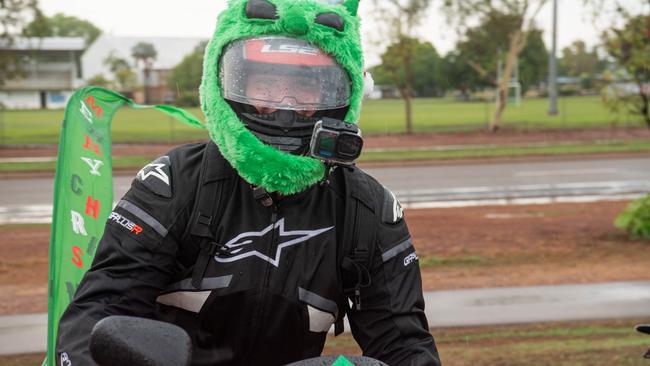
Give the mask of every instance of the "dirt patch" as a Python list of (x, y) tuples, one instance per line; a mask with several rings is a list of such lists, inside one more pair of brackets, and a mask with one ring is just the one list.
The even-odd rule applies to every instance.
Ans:
[(407, 217), (416, 247), (423, 263), (431, 263), (422, 268), (425, 288), (430, 290), (481, 287), (555, 284), (566, 283), (587, 283), (611, 281), (646, 280), (650, 278), (647, 269), (650, 262), (650, 243), (628, 240), (624, 233), (614, 227), (612, 223), (617, 214), (626, 206), (627, 202), (602, 202), (596, 203), (436, 209), (407, 211)]
[[(613, 227), (612, 220), (625, 206), (626, 202), (601, 202), (597, 203), (485, 207), (417, 210), (407, 210), (406, 215), (421, 262), (425, 290), (573, 283), (589, 283), (613, 281), (650, 280), (647, 268), (650, 261), (650, 243), (629, 241), (622, 232)], [(44, 225), (0, 226), (0, 244), (3, 254), (0, 259), (0, 314), (45, 312), (47, 308), (47, 295), (49, 226)]]
[(11, 226), (0, 226), (0, 245), (3, 254), (0, 258), (0, 295), (4, 299), (0, 304), (0, 314), (12, 314), (42, 312), (47, 312), (47, 290), (49, 243), (50, 231), (47, 225), (29, 225)]
[[(639, 128), (622, 128), (575, 130), (557, 129), (539, 130), (503, 129), (496, 133), (484, 131), (428, 133), (409, 135), (398, 134), (382, 135), (371, 135), (364, 137), (364, 148), (387, 148), (445, 146), (454, 145), (514, 145), (519, 144), (553, 142), (557, 143), (606, 141), (611, 140), (621, 141), (646, 139), (650, 138), (650, 130), (641, 127)], [(113, 156), (158, 156), (181, 144), (159, 144), (143, 143), (141, 144), (113, 144)], [(0, 147), (0, 158), (15, 157), (41, 157), (56, 156), (58, 146), (52, 145), (21, 146), (17, 147), (9, 145)]]

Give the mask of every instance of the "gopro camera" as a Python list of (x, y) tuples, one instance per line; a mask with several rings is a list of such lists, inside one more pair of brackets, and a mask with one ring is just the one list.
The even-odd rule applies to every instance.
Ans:
[(338, 165), (352, 165), (356, 159), (360, 156), (363, 145), (363, 141), (360, 130), (356, 125), (346, 123), (342, 121), (325, 117), (315, 124), (310, 146), (310, 152), (312, 156), (329, 164)]

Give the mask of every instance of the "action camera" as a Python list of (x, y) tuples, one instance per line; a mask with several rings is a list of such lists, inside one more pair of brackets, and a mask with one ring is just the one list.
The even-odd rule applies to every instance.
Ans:
[(312, 156), (329, 164), (336, 165), (351, 165), (360, 156), (363, 145), (363, 141), (360, 130), (356, 125), (346, 123), (342, 121), (325, 117), (315, 124), (310, 146), (310, 151)]

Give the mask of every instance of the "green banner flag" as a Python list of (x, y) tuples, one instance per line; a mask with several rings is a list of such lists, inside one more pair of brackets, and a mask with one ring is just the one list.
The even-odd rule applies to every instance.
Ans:
[(60, 317), (71, 301), (76, 289), (84, 274), (89, 268), (104, 230), (106, 221), (113, 208), (113, 196), (111, 145), (111, 122), (116, 111), (125, 104), (134, 108), (150, 108), (159, 110), (182, 122), (195, 127), (204, 128), (203, 124), (195, 117), (182, 109), (164, 105), (150, 106), (137, 105), (131, 100), (113, 91), (97, 87), (86, 87), (75, 92), (66, 106), (58, 151), (57, 165), (54, 186), (54, 200), (49, 257), (48, 324), (47, 357), (42, 365), (53, 366), (58, 365), (55, 352), (56, 336)]

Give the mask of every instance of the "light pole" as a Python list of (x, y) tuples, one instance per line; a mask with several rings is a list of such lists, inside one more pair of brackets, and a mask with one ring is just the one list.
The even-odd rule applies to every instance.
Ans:
[(551, 115), (558, 115), (557, 100), (558, 95), (557, 84), (557, 56), (556, 58), (557, 50), (557, 0), (553, 0), (553, 11), (552, 20), (553, 24), (551, 53), (549, 57), (549, 67), (548, 90), (550, 104), (548, 114)]

